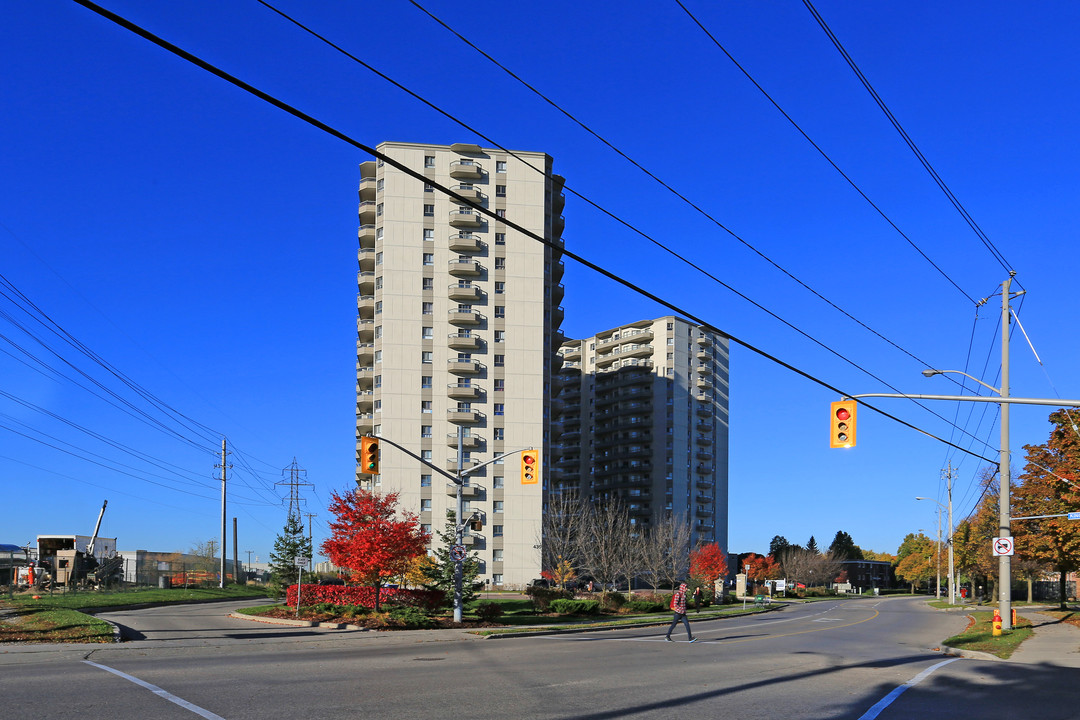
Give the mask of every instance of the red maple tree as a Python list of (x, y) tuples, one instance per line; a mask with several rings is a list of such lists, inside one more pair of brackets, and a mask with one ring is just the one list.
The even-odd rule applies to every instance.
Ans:
[(425, 553), (430, 534), (422, 530), (416, 514), (398, 511), (398, 493), (380, 494), (358, 488), (353, 492), (342, 495), (332, 492), (329, 509), (337, 518), (330, 523), (331, 537), (322, 543), (321, 550), (334, 564), (346, 569), (352, 581), (375, 587), (375, 610), (379, 609), (379, 588), (384, 580), (404, 575), (409, 569), (411, 560)]
[(717, 579), (726, 576), (727, 570), (727, 558), (725, 554), (719, 547), (717, 543), (713, 542), (699, 546), (690, 553), (690, 576), (701, 585), (709, 588), (713, 588)]

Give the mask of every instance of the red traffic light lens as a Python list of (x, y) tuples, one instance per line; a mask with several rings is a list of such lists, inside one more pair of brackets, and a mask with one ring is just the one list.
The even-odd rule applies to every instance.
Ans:
[(527, 465), (531, 465), (535, 463), (536, 459), (530, 455), (525, 455), (523, 458), (523, 462)]
[(850, 411), (848, 409), (841, 407), (836, 412), (836, 418), (842, 421), (845, 421), (849, 419), (851, 415)]

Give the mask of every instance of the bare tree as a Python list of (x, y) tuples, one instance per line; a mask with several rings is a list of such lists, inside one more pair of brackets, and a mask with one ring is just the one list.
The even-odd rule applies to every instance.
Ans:
[(834, 582), (842, 568), (841, 558), (830, 552), (825, 554), (800, 548), (793, 548), (784, 553), (782, 564), (783, 572), (786, 578), (795, 583), (801, 583), (807, 586), (826, 585)]
[(583, 542), (583, 532), (590, 508), (575, 491), (562, 491), (550, 493), (542, 525), (542, 538), (538, 539), (542, 547), (542, 565), (544, 570), (552, 570), (562, 563), (567, 563), (577, 573), (584, 565)]
[(624, 503), (617, 499), (612, 499), (592, 508), (585, 526), (583, 549), (585, 570), (605, 588), (617, 581), (627, 565), (628, 548), (632, 529), (627, 508)]
[(690, 538), (690, 527), (684, 517), (668, 513), (650, 528), (642, 540), (642, 556), (640, 562), (655, 592), (663, 581), (674, 587), (677, 582), (686, 577), (688, 570)]

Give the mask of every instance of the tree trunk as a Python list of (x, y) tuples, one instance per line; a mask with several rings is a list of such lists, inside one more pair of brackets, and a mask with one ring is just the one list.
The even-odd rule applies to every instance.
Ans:
[(1030, 576), (1027, 580), (1027, 600), (1028, 604), (1033, 603), (1033, 580)]
[(375, 599), (374, 608), (375, 612), (380, 612), (380, 583), (376, 582), (375, 587)]
[(1059, 568), (1059, 603), (1060, 601), (1059, 609), (1063, 610), (1067, 610), (1066, 596), (1067, 588), (1066, 573), (1064, 568)]

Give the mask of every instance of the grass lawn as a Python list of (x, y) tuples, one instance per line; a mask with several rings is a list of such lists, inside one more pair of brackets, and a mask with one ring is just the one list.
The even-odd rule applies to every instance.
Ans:
[(88, 608), (100, 609), (142, 604), (159, 604), (205, 600), (264, 597), (265, 589), (240, 586), (227, 586), (226, 588), (144, 589), (107, 592), (90, 592), (42, 594), (35, 600), (31, 594), (20, 594), (11, 599), (0, 598), (0, 610), (5, 611), (0, 621), (0, 643), (15, 642), (112, 642), (112, 627), (105, 622), (79, 611)]
[(993, 611), (980, 611), (969, 614), (973, 620), (965, 631), (945, 640), (944, 644), (955, 648), (989, 653), (1004, 659), (1009, 658), (1019, 645), (1033, 634), (1031, 623), (1022, 617), (1018, 617), (1013, 629), (997, 637), (993, 637), (992, 628)]

